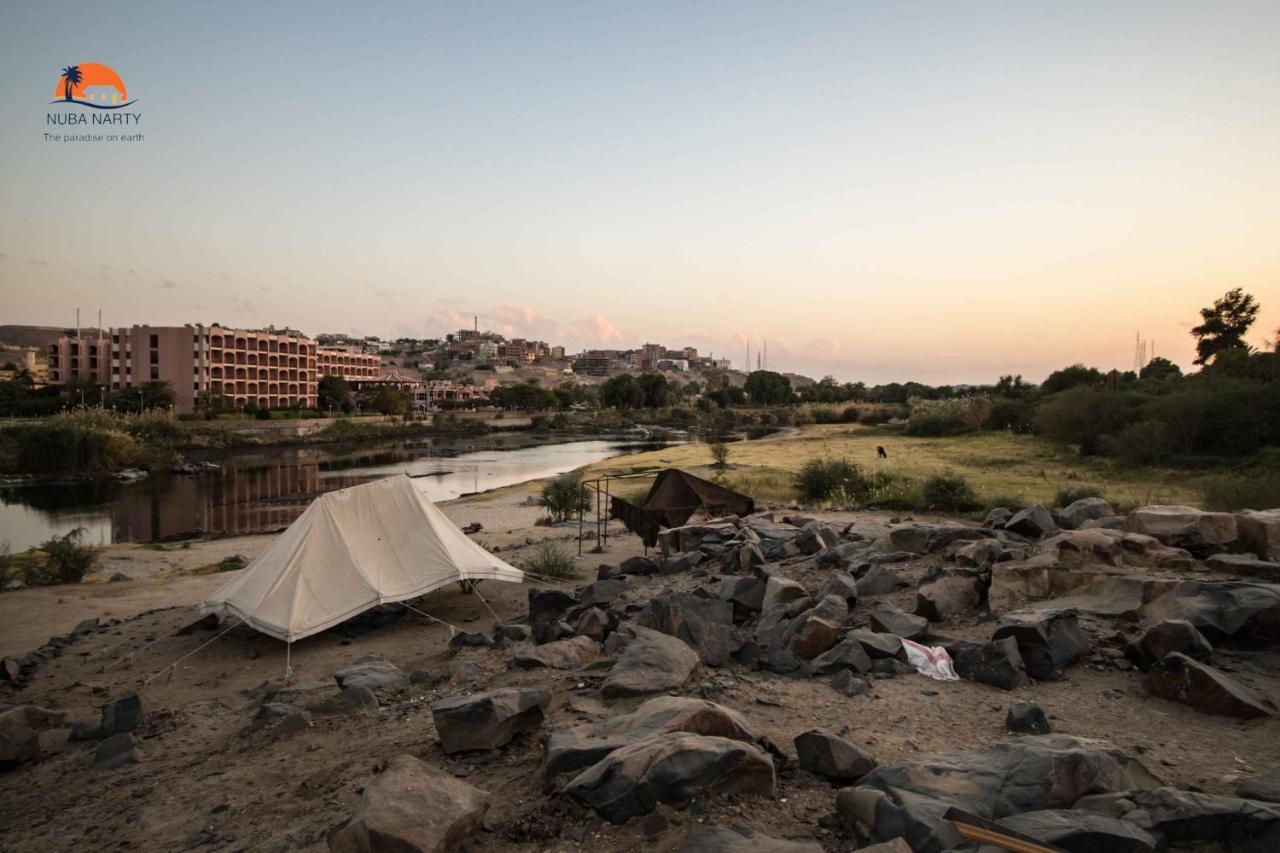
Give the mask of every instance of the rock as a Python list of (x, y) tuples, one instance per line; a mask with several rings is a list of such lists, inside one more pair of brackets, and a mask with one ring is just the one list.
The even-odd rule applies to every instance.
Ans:
[(1029, 811), (1069, 808), (1087, 794), (1155, 787), (1161, 783), (1142, 764), (1106, 742), (1053, 734), (1018, 738), (980, 751), (922, 755), (892, 764), (881, 765), (862, 778), (855, 787), (842, 789), (837, 795), (836, 812), (842, 823), (865, 834), (873, 844), (903, 836), (915, 853), (937, 853), (961, 845), (963, 839), (944, 815), (951, 806), (994, 820)]
[(762, 609), (766, 587), (766, 583), (753, 576), (736, 576), (723, 579), (719, 594), (720, 600), (729, 602), (732, 606), (735, 621), (743, 621)]
[(1155, 836), (1127, 821), (1084, 810), (1051, 809), (1027, 812), (1002, 819), (1000, 825), (1010, 830), (1069, 851), (1087, 853), (1153, 853), (1160, 845)]
[(868, 617), (872, 630), (879, 633), (889, 633), (901, 638), (916, 640), (924, 636), (928, 630), (928, 622), (925, 618), (908, 614), (887, 603), (881, 602), (873, 606)]
[(905, 661), (906, 656), (901, 642), (901, 638), (893, 634), (879, 633), (864, 629), (853, 629), (846, 634), (846, 639), (856, 640), (872, 660), (890, 658)]
[(47, 709), (32, 705), (23, 705), (0, 712), (0, 769), (10, 769), (29, 761), (38, 761), (42, 756), (40, 738), (42, 732), (63, 727), (67, 718), (66, 712)]
[(674, 732), (650, 737), (616, 750), (571, 780), (566, 787), (566, 793), (580, 804), (593, 809), (609, 822), (618, 823), (649, 813), (658, 803), (675, 804), (688, 802), (696, 797), (733, 794), (773, 797), (777, 789), (774, 767), (768, 755), (753, 745), (728, 738)]
[(856, 582), (852, 576), (846, 572), (839, 570), (834, 570), (830, 575), (819, 593), (819, 599), (828, 595), (835, 595), (843, 599), (849, 607), (853, 607), (857, 600), (857, 587)]
[(275, 739), (290, 736), (313, 726), (310, 713), (285, 702), (267, 702), (259, 707), (253, 722), (253, 729), (258, 730), (266, 730)]
[(486, 634), (474, 632), (460, 632), (453, 635), (449, 641), (448, 646), (453, 649), (458, 649), (470, 647), (494, 647), (495, 641)]
[(659, 596), (653, 599), (637, 619), (638, 625), (660, 631), (682, 640), (697, 653), (701, 661), (708, 666), (717, 667), (727, 664), (738, 645), (733, 627), (733, 605), (726, 601), (680, 593)]
[(373, 691), (382, 690), (394, 690), (406, 686), (409, 682), (407, 676), (394, 665), (379, 656), (369, 655), (357, 659), (334, 673), (334, 677), (339, 688), (362, 687)]
[(366, 784), (359, 804), (350, 820), (330, 833), (328, 848), (336, 853), (443, 853), (461, 849), (469, 838), (480, 826), (487, 808), (489, 794), (434, 768), (413, 756), (402, 754), (393, 758), (385, 770)]
[(1164, 544), (1187, 549), (1197, 554), (1216, 553), (1237, 540), (1238, 534), (1235, 517), (1226, 512), (1208, 512), (1185, 506), (1146, 506), (1133, 510), (1127, 518), (1126, 527), (1128, 531), (1153, 537)]
[(529, 639), (531, 635), (529, 628), (523, 625), (511, 623), (495, 623), (493, 630), (495, 638), (500, 637), (504, 640), (514, 642), (522, 642)]
[(761, 606), (761, 610), (766, 610), (776, 604), (787, 604), (807, 598), (807, 592), (798, 582), (781, 576), (770, 576), (767, 582)]
[(592, 607), (605, 608), (627, 590), (627, 581), (619, 579), (606, 579), (588, 585), (579, 591), (579, 603), (567, 615), (571, 616)]
[(1238, 796), (1242, 798), (1272, 803), (1280, 803), (1280, 769), (1273, 768), (1260, 774), (1240, 780), (1236, 789)]
[(109, 576), (108, 581), (110, 583), (115, 583), (131, 581), (132, 577), (122, 572), (114, 572)]
[(982, 591), (980, 582), (976, 576), (951, 574), (945, 575), (919, 587), (917, 594), (916, 614), (923, 617), (930, 622), (941, 622), (953, 616), (976, 608), (981, 603)]
[(886, 568), (879, 563), (872, 563), (868, 569), (856, 582), (856, 593), (861, 597), (887, 595), (911, 584), (892, 570)]
[(647, 556), (634, 556), (623, 560), (619, 566), (619, 569), (623, 574), (640, 576), (658, 574), (658, 564), (656, 560)]
[(983, 526), (989, 528), (998, 530), (1003, 529), (1005, 525), (1014, 516), (1014, 511), (1003, 507), (998, 507), (991, 510), (984, 519)]
[(598, 607), (591, 607), (581, 612), (573, 626), (575, 632), (581, 637), (590, 639), (598, 643), (603, 641), (612, 630), (614, 622), (607, 612)]
[(725, 738), (752, 743), (769, 750), (768, 742), (757, 733), (743, 716), (733, 709), (705, 700), (683, 697), (662, 696), (649, 699), (628, 713), (602, 719), (586, 725), (552, 731), (547, 740), (545, 749), (544, 776), (549, 782), (564, 774), (575, 773), (596, 763), (615, 750), (655, 735), (680, 732)]
[(849, 671), (861, 674), (871, 672), (872, 666), (870, 658), (863, 646), (856, 638), (846, 638), (830, 649), (811, 659), (808, 668), (811, 675), (822, 675), (844, 671)]
[(1267, 803), (1161, 787), (1152, 789), (1112, 792), (1083, 797), (1074, 808), (1092, 811), (1120, 819), (1150, 833), (1174, 849), (1225, 849), (1240, 853), (1260, 853), (1280, 849), (1280, 807)]
[(1241, 581), (1202, 582), (1185, 580), (1144, 606), (1141, 613), (1148, 622), (1157, 622), (1169, 619), (1187, 620), (1216, 645), (1225, 642), (1246, 646), (1269, 646), (1280, 644), (1280, 586)]
[(982, 569), (988, 568), (1007, 554), (1012, 557), (1013, 552), (1000, 540), (993, 538), (988, 538), (960, 543), (951, 553), (952, 558), (959, 564), (963, 566)]
[(1036, 504), (1014, 514), (1004, 525), (1005, 530), (1035, 539), (1050, 535), (1058, 530), (1058, 526), (1050, 512), (1042, 505)]
[(493, 749), (503, 746), (518, 734), (537, 729), (542, 725), (545, 710), (551, 699), (551, 691), (545, 688), (506, 688), (473, 695), (453, 697), (437, 701), (431, 705), (432, 716), (444, 751), (451, 754), (464, 751)]
[(865, 775), (877, 766), (877, 762), (856, 745), (820, 729), (813, 729), (796, 737), (793, 741), (798, 754), (800, 768), (833, 782), (848, 782), (855, 781)]
[(792, 637), (789, 647), (792, 653), (804, 660), (809, 660), (828, 650), (839, 640), (843, 625), (815, 615), (805, 617), (800, 620), (799, 628)]
[(1280, 581), (1280, 562), (1275, 562), (1259, 559), (1254, 554), (1216, 554), (1208, 557), (1205, 561), (1206, 566), (1212, 570), (1228, 574), (1256, 578), (1270, 582)]
[(88, 634), (95, 632), (100, 627), (100, 621), (96, 616), (80, 621), (70, 633), (69, 638), (73, 640), (78, 639)]
[(357, 686), (344, 689), (335, 695), (310, 705), (307, 710), (314, 716), (349, 716), (371, 711), (376, 711), (379, 706), (378, 700), (371, 690), (364, 687)]
[(0, 663), (0, 680), (11, 683), (17, 683), (21, 676), (21, 667), (18, 661), (13, 658), (4, 658)]
[(1206, 661), (1212, 659), (1213, 649), (1205, 637), (1188, 621), (1169, 619), (1158, 623), (1147, 629), (1140, 638), (1126, 646), (1126, 654), (1136, 665), (1145, 670), (1162, 660), (1170, 653), (1179, 652), (1197, 660)]
[(950, 656), (957, 674), (962, 678), (994, 686), (1004, 690), (1014, 690), (1026, 684), (1025, 666), (1018, 648), (1017, 641), (1011, 636), (984, 643), (964, 641), (954, 641), (944, 645)]
[(527, 594), (528, 599), (530, 630), (536, 643), (552, 642), (572, 633), (567, 627), (562, 629), (563, 618), (569, 609), (579, 604), (579, 599), (575, 594), (561, 590), (553, 589), (531, 588)]
[(100, 743), (94, 752), (94, 766), (97, 770), (106, 771), (129, 765), (138, 763), (143, 760), (144, 756), (138, 745), (135, 736), (130, 732), (122, 732), (110, 736)]
[(741, 830), (712, 826), (698, 826), (691, 831), (685, 842), (679, 849), (679, 853), (823, 853), (823, 846), (817, 842), (782, 840), (745, 828)]
[(662, 563), (659, 567), (659, 573), (663, 575), (669, 575), (687, 572), (696, 568), (706, 560), (706, 554), (699, 549), (682, 554), (679, 558)]
[(37, 747), (41, 761), (64, 751), (70, 739), (71, 728), (54, 728), (41, 731), (37, 734)]
[(601, 650), (600, 643), (588, 636), (578, 636), (573, 638), (525, 648), (517, 651), (513, 658), (514, 665), (526, 669), (545, 667), (560, 670), (578, 669), (599, 659)]
[(839, 670), (832, 678), (829, 684), (832, 688), (848, 697), (853, 697), (870, 692), (870, 685), (866, 680), (857, 676), (850, 670)]
[(1238, 681), (1213, 667), (1195, 660), (1179, 652), (1172, 652), (1153, 666), (1144, 683), (1149, 692), (1160, 697), (1185, 704), (1203, 712), (1246, 719), (1270, 716), (1275, 713), (1275, 707), (1268, 701)]
[(1040, 609), (1010, 613), (1002, 617), (992, 640), (1011, 637), (1016, 641), (1028, 674), (1038, 680), (1057, 680), (1066, 667), (1088, 654), (1090, 647), (1089, 637), (1080, 629), (1075, 612), (1071, 610)]
[(1052, 729), (1042, 708), (1037, 704), (1030, 702), (1018, 702), (1013, 705), (1008, 712), (1006, 719), (1006, 730), (1012, 733), (1021, 734), (1041, 735), (1051, 733)]
[(132, 732), (140, 723), (144, 714), (144, 708), (142, 699), (138, 693), (129, 693), (105, 703), (101, 710), (101, 730), (104, 736), (109, 736), (121, 733)]
[(1084, 522), (1114, 516), (1115, 512), (1112, 506), (1102, 498), (1096, 497), (1085, 497), (1072, 503), (1058, 511), (1058, 516), (1061, 526), (1071, 529), (1079, 529)]
[(603, 682), (600, 694), (606, 698), (637, 696), (667, 691), (681, 686), (686, 682), (698, 664), (698, 654), (681, 640), (666, 634), (640, 626), (624, 629), (631, 634), (630, 642)]
[(1261, 511), (1249, 511), (1235, 514), (1239, 544), (1243, 550), (1257, 555), (1260, 559), (1268, 561), (1280, 561), (1280, 508)]

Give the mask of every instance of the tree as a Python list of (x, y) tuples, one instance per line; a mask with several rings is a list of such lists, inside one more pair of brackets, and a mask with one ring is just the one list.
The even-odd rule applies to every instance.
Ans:
[(64, 84), (64, 101), (73, 101), (73, 87), (79, 85), (82, 80), (82, 73), (77, 65), (73, 65), (64, 67), (62, 77)]
[(599, 393), (601, 405), (607, 408), (639, 408), (645, 405), (646, 400), (644, 391), (631, 374), (624, 373), (610, 378), (600, 385)]
[(317, 407), (323, 411), (338, 409), (344, 411), (350, 411), (352, 390), (349, 382), (343, 376), (329, 375), (321, 378), (317, 385)]
[(1035, 418), (1037, 429), (1048, 438), (1064, 443), (1078, 445), (1081, 455), (1092, 455), (1098, 453), (1102, 436), (1116, 434), (1128, 424), (1128, 409), (1125, 395), (1119, 392), (1084, 386), (1078, 386), (1050, 397), (1040, 405)]
[(758, 370), (749, 374), (744, 385), (744, 389), (754, 404), (763, 405), (774, 405), (790, 403), (793, 397), (790, 380), (778, 373), (772, 371)]
[(1023, 380), (1022, 374), (1015, 375), (1007, 375), (1001, 376), (994, 387), (995, 393), (998, 395), (1008, 397), (1020, 397), (1024, 396), (1031, 390), (1031, 386)]
[(1046, 393), (1053, 394), (1081, 385), (1098, 386), (1105, 384), (1105, 377), (1098, 369), (1079, 364), (1075, 364), (1065, 368), (1055, 371), (1048, 376), (1041, 385), (1041, 390)]
[(674, 389), (666, 377), (660, 374), (648, 372), (642, 374), (637, 378), (636, 382), (644, 394), (644, 405), (648, 408), (663, 408), (671, 405), (674, 397)]
[(1143, 366), (1139, 373), (1139, 378), (1160, 381), (1181, 379), (1182, 373), (1179, 367), (1167, 359), (1160, 357), (1154, 357), (1147, 364)]
[(412, 399), (408, 393), (401, 389), (390, 386), (381, 386), (371, 393), (367, 393), (361, 397), (361, 405), (366, 409), (370, 409), (384, 415), (399, 415), (407, 413), (412, 405)]
[(1252, 295), (1244, 292), (1240, 287), (1229, 291), (1211, 306), (1200, 310), (1203, 322), (1191, 330), (1192, 335), (1197, 338), (1197, 357), (1193, 363), (1205, 366), (1221, 352), (1238, 348), (1248, 349), (1243, 337), (1256, 319), (1260, 307)]

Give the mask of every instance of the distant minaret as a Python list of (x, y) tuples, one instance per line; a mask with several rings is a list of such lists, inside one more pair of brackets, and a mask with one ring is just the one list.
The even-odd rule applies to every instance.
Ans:
[(473, 315), (474, 332), (478, 333), (478, 315)]
[(764, 369), (767, 370), (769, 369), (768, 358), (767, 339), (764, 339), (763, 343), (764, 359)]

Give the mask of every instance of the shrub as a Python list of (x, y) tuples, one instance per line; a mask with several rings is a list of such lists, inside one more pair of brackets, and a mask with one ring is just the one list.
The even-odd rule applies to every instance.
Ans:
[(954, 513), (971, 511), (980, 508), (982, 504), (967, 479), (960, 475), (949, 471), (927, 477), (921, 489), (921, 495), (925, 508)]
[(96, 548), (82, 543), (86, 530), (82, 527), (73, 530), (62, 536), (55, 535), (41, 545), (40, 549), (45, 555), (44, 564), (34, 561), (24, 566), (25, 582), (31, 585), (45, 585), (65, 583), (78, 583), (92, 570), (97, 558)]
[(730, 450), (729, 445), (722, 440), (717, 440), (710, 443), (709, 448), (713, 461), (715, 467), (721, 469), (726, 468)]
[(830, 502), (841, 505), (865, 505), (877, 496), (877, 491), (887, 489), (896, 479), (888, 472), (874, 472), (869, 474), (848, 459), (814, 458), (807, 461), (793, 477), (793, 486), (800, 501), (807, 503)]
[(1034, 404), (1027, 399), (1023, 398), (1000, 397), (993, 400), (985, 424), (985, 428), (993, 430), (1006, 430), (1018, 433), (1025, 433), (1031, 430), (1033, 422)]
[(1165, 423), (1157, 420), (1143, 420), (1126, 427), (1114, 436), (1104, 436), (1101, 440), (1102, 449), (1112, 458), (1125, 465), (1153, 465), (1164, 461), (1168, 456), (1172, 443), (1170, 428)]
[(919, 436), (945, 436), (961, 434), (978, 430), (986, 423), (991, 407), (990, 401), (985, 396), (959, 399), (913, 400), (906, 429), (907, 434)]
[(989, 511), (998, 508), (1002, 508), (1017, 512), (1027, 508), (1026, 496), (1020, 495), (1003, 494), (990, 497), (985, 503), (984, 508)]
[(920, 509), (923, 502), (916, 483), (906, 478), (877, 473), (874, 477), (877, 481), (862, 501), (861, 507), (903, 511)]
[(1234, 473), (1217, 475), (1201, 481), (1201, 489), (1206, 509), (1231, 512), (1248, 509), (1261, 510), (1280, 506), (1280, 473), (1256, 472), (1249, 473)]
[(582, 487), (582, 475), (577, 472), (570, 472), (555, 477), (544, 484), (537, 504), (546, 509), (553, 524), (566, 521), (580, 513), (586, 513), (592, 509), (592, 498)]
[(1078, 500), (1086, 498), (1101, 497), (1102, 493), (1100, 489), (1093, 486), (1082, 485), (1078, 486), (1071, 486), (1058, 490), (1054, 499), (1054, 506), (1065, 507)]
[(1084, 385), (1080, 385), (1054, 395), (1042, 402), (1036, 414), (1035, 422), (1038, 431), (1050, 439), (1067, 444), (1078, 445), (1081, 455), (1093, 455), (1099, 451), (1102, 436), (1117, 433), (1128, 423), (1128, 408), (1125, 395)]
[(532, 556), (524, 563), (524, 568), (532, 573), (555, 579), (573, 578), (577, 576), (576, 564), (572, 556), (561, 548), (549, 543), (544, 543), (537, 548)]

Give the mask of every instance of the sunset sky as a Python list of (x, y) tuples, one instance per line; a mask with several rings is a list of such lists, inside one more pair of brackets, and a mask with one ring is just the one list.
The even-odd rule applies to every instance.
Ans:
[[(691, 344), (742, 363), (747, 339), (768, 339), (771, 368), (862, 381), (988, 382), (1005, 372), (1037, 380), (1064, 363), (1130, 368), (1136, 331), (1161, 355), (1188, 366), (1197, 311), (1234, 286), (1253, 292), (1264, 308), (1251, 342), (1260, 345), (1280, 323), (1280, 3), (483, 2), (451, 3), (3, 3), (0, 11), (0, 323), (66, 324), (103, 308), (107, 324), (208, 322), (393, 336), (437, 336), (480, 315), (480, 326), (579, 347)], [(145, 142), (112, 144), (45, 142), (46, 118), (61, 67), (79, 62), (108, 64), (124, 78)]]

